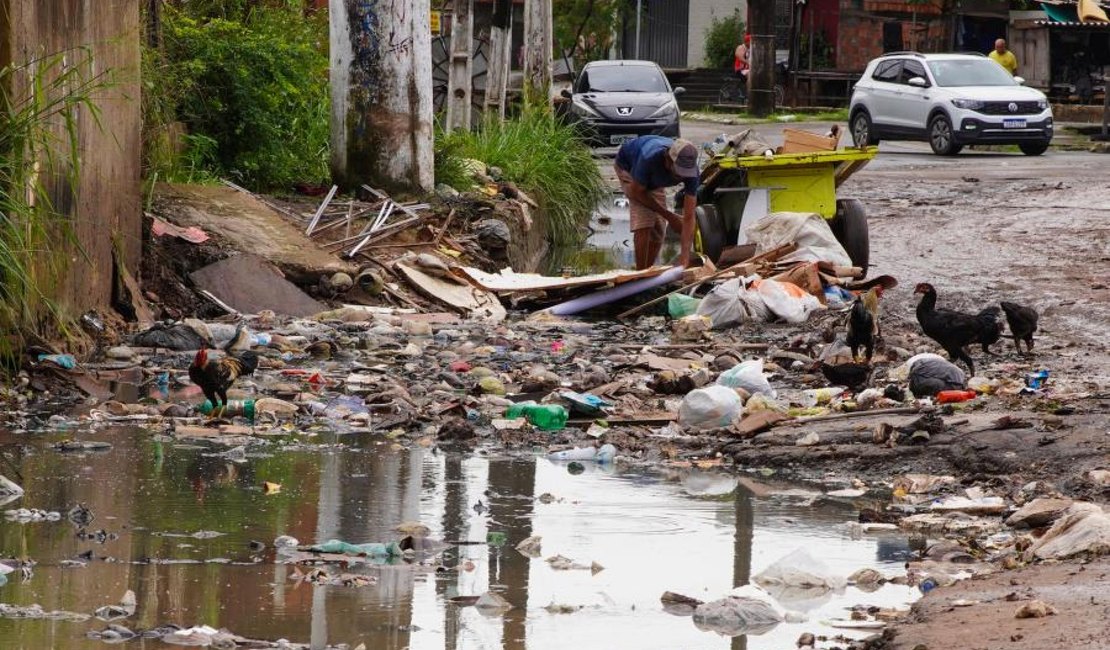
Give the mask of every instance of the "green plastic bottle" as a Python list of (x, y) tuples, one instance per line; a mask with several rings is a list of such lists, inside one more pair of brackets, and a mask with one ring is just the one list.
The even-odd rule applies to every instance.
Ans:
[(510, 419), (524, 417), (533, 425), (543, 430), (554, 431), (563, 429), (568, 419), (568, 412), (562, 405), (550, 404), (520, 403), (509, 407), (506, 412), (506, 417)]
[[(222, 416), (242, 416), (253, 422), (255, 418), (255, 399), (248, 399), (246, 400), (229, 400), (220, 414)], [(208, 400), (206, 400), (199, 408), (200, 412), (205, 415), (209, 415), (213, 409), (213, 404)]]

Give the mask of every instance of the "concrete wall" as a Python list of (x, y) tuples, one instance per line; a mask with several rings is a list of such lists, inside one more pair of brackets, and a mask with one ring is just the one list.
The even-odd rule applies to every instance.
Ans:
[(737, 9), (746, 22), (747, 10), (747, 0), (690, 0), (688, 23), (688, 46), (686, 67), (697, 68), (705, 66), (705, 49), (704, 44), (706, 31), (710, 26), (714, 18), (718, 19), (729, 16)]
[[(72, 190), (63, 173), (54, 174), (53, 204), (72, 217), (75, 233), (84, 255), (75, 250), (69, 258), (68, 275), (54, 297), (73, 313), (109, 306), (114, 285), (113, 238), (119, 239), (126, 267), (137, 276), (141, 252), (141, 154), (140, 147), (141, 113), (139, 82), (140, 44), (139, 3), (134, 0), (0, 0), (0, 65), (22, 64), (45, 56), (68, 51), (66, 62), (86, 61), (91, 53), (90, 75), (104, 75), (113, 85), (96, 93), (100, 124), (85, 108), (76, 116), (81, 165), (78, 186)], [(11, 91), (18, 95), (25, 79), (15, 78)]]

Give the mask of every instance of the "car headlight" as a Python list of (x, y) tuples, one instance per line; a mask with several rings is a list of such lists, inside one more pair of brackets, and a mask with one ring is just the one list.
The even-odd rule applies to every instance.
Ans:
[(1048, 108), (1048, 103), (1046, 99), (1041, 99), (1037, 101), (1037, 108), (1041, 110), (1044, 110)]
[(953, 99), (952, 102), (955, 106), (962, 109), (977, 110), (983, 108), (984, 102), (980, 100), (966, 99)]
[(649, 118), (659, 119), (666, 118), (671, 118), (677, 116), (678, 110), (676, 102), (669, 102), (660, 107), (649, 116)]
[(577, 97), (572, 97), (572, 106), (575, 112), (586, 117), (600, 117), (600, 114)]

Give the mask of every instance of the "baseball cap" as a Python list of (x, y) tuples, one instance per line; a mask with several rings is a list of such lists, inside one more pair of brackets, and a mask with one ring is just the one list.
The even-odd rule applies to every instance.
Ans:
[(686, 178), (697, 178), (700, 174), (698, 167), (698, 154), (697, 149), (693, 143), (683, 139), (676, 139), (669, 149), (668, 153), (669, 157), (673, 164), (674, 171), (678, 176)]

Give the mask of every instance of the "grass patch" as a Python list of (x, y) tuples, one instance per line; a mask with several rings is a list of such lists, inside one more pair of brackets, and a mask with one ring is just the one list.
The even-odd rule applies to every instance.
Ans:
[(505, 179), (513, 182), (537, 201), (548, 218), (550, 238), (557, 244), (570, 244), (582, 241), (584, 228), (598, 204), (609, 192), (590, 150), (578, 137), (574, 128), (556, 120), (549, 110), (526, 105), (518, 116), (504, 121), (489, 119), (476, 131), (457, 131), (437, 134), (436, 181), (463, 187), (469, 184), (460, 162), (464, 159), (474, 159), (501, 169)]

